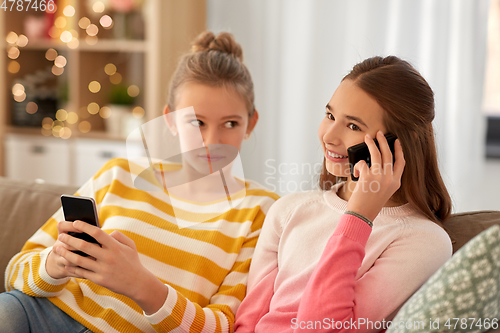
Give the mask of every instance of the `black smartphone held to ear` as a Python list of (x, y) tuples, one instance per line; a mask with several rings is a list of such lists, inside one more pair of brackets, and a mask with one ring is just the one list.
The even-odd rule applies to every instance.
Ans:
[[(350, 168), (351, 173), (351, 177), (353, 181), (357, 181), (360, 177), (354, 177), (354, 167), (356, 163), (362, 160), (365, 160), (368, 166), (371, 167), (371, 158), (370, 154), (369, 149), (365, 142), (352, 146), (347, 149)], [(395, 162), (394, 144), (397, 138), (395, 135), (389, 133), (385, 135), (389, 146), (393, 156), (393, 165)], [(378, 142), (375, 138), (374, 140), (376, 147), (380, 149)]]
[[(94, 199), (90, 197), (86, 197), (70, 195), (62, 195), (61, 200), (64, 217), (66, 221), (71, 221), (80, 220), (95, 226), (100, 227), (98, 219), (96, 207)], [(74, 237), (93, 243), (100, 245), (94, 238), (86, 233), (69, 232), (68, 234)], [(82, 256), (87, 256), (89, 255), (81, 251), (73, 251), (73, 252)]]

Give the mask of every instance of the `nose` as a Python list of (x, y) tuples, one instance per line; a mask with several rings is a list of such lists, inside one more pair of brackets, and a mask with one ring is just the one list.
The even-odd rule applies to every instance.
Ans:
[(219, 131), (217, 129), (213, 128), (208, 128), (210, 129), (206, 129), (202, 135), (205, 147), (206, 146), (210, 144), (218, 144), (222, 143), (219, 141), (221, 140)]
[(334, 146), (338, 146), (341, 142), (341, 133), (340, 122), (332, 122), (329, 126), (325, 128), (325, 131), (322, 138), (325, 144), (329, 144)]

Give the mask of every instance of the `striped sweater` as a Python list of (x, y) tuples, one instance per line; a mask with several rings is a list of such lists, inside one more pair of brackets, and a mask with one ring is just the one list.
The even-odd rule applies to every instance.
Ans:
[[(278, 196), (253, 182), (245, 181), (246, 194), (243, 200), (235, 207), (226, 211), (222, 215), (208, 218), (206, 222), (212, 228), (181, 228), (176, 222), (174, 210), (165, 191), (145, 191), (134, 187), (133, 176), (128, 161), (123, 159), (112, 159), (98, 173), (77, 191), (77, 195), (93, 197), (96, 202), (101, 227), (108, 235), (116, 229), (135, 241), (142, 264), (169, 288), (168, 297), (160, 310), (151, 315), (146, 315), (138, 305), (129, 298), (111, 291), (88, 280), (72, 278), (54, 279), (48, 275), (45, 269), (45, 262), (58, 235), (56, 223), (65, 219), (60, 208), (26, 243), (20, 252), (11, 259), (6, 271), (6, 290), (18, 289), (31, 296), (45, 297), (76, 320), (95, 332), (232, 332), (235, 313), (245, 295), (247, 279), (251, 259), (266, 213)], [(198, 215), (197, 211), (183, 216)]]

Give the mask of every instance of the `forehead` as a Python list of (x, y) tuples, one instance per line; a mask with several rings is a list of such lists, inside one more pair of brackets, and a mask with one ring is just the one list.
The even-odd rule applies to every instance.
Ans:
[(383, 129), (383, 117), (385, 112), (373, 97), (357, 86), (353, 80), (346, 80), (342, 81), (329, 102), (329, 106), (332, 108), (333, 115), (337, 117), (342, 116), (352, 116), (362, 119), (369, 128), (374, 128)]
[(242, 115), (247, 114), (245, 102), (241, 96), (232, 88), (227, 86), (217, 87), (192, 82), (184, 84), (180, 87), (176, 102), (176, 109), (181, 109), (192, 106), (194, 109), (196, 114), (208, 116), (211, 115), (217, 116)]

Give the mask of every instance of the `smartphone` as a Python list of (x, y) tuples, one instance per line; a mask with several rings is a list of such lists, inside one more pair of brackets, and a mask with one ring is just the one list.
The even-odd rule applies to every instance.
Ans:
[[(66, 221), (71, 221), (80, 220), (95, 226), (100, 227), (98, 219), (96, 207), (94, 199), (90, 197), (77, 196), (71, 195), (62, 195), (61, 200), (64, 217)], [(100, 245), (93, 237), (85, 233), (68, 232), (68, 234), (74, 237), (93, 243)], [(89, 255), (81, 251), (72, 251), (82, 256), (87, 256)]]
[[(347, 149), (350, 168), (351, 173), (351, 177), (353, 181), (357, 181), (359, 177), (354, 177), (354, 167), (356, 163), (362, 160), (365, 160), (368, 166), (371, 167), (371, 158), (370, 154), (369, 149), (365, 142), (352, 146)], [(389, 133), (385, 135), (386, 138), (393, 156), (393, 165), (395, 162), (394, 144), (397, 138), (395, 135)], [(374, 140), (376, 147), (380, 149), (378, 142), (375, 138)]]

